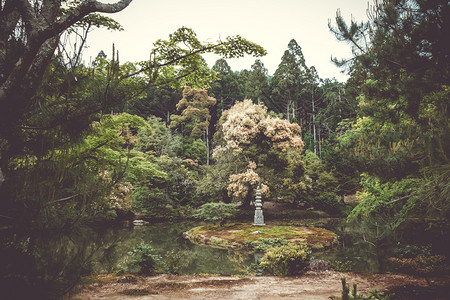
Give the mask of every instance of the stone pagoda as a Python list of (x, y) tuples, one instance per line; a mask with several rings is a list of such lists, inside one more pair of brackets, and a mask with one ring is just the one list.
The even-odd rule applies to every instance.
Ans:
[(264, 226), (264, 218), (262, 208), (263, 204), (262, 206), (261, 195), (260, 188), (258, 185), (256, 193), (255, 207), (254, 224), (255, 225), (260, 226)]

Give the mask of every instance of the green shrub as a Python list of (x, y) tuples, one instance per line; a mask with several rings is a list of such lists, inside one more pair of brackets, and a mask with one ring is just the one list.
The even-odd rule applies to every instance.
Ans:
[(155, 253), (154, 249), (148, 244), (142, 243), (135, 246), (132, 251), (128, 253), (130, 256), (130, 265), (139, 267), (139, 273), (146, 275), (155, 275), (156, 271), (161, 264), (161, 257)]
[(220, 226), (224, 225), (227, 219), (235, 217), (237, 213), (237, 209), (235, 204), (215, 203), (205, 203), (202, 207), (198, 209), (194, 217), (206, 221), (219, 221)]
[(308, 204), (312, 206), (316, 209), (324, 211), (331, 214), (339, 214), (343, 210), (345, 206), (344, 206), (338, 201), (337, 196), (335, 193), (331, 192), (325, 192), (327, 193), (323, 193), (316, 195), (305, 195), (303, 198)]
[(408, 274), (423, 276), (427, 281), (430, 284), (428, 276), (432, 275), (443, 274), (449, 271), (448, 260), (446, 256), (442, 255), (433, 255), (430, 246), (404, 245), (399, 245), (399, 247), (394, 251), (395, 257), (390, 257), (389, 260), (397, 271)]
[(333, 269), (334, 270), (340, 272), (350, 272), (355, 266), (355, 262), (350, 260), (334, 260), (330, 262)]
[(294, 275), (299, 274), (307, 267), (311, 252), (311, 250), (305, 245), (287, 244), (289, 245), (277, 246), (268, 248), (261, 261), (260, 265), (264, 271), (271, 274), (284, 276), (289, 275)]
[(394, 251), (395, 257), (400, 258), (413, 258), (417, 256), (427, 256), (431, 255), (431, 250), (430, 246), (409, 245), (398, 245), (398, 246)]

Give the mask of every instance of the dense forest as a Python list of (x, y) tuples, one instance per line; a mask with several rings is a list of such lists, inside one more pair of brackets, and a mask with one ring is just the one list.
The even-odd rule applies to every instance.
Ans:
[[(347, 21), (338, 13), (329, 26), (336, 38), (351, 47), (353, 55), (349, 60), (333, 59), (349, 76), (347, 83), (320, 77), (315, 68), (309, 64), (298, 41), (290, 40), (272, 77), (264, 66), (264, 48), (237, 35), (213, 43), (200, 41), (191, 29), (184, 27), (155, 43), (148, 61), (122, 62), (116, 49), (100, 52), (91, 64), (82, 61), (83, 48), (91, 30), (98, 27), (121, 31), (121, 25), (101, 13), (114, 13), (126, 8), (131, 0), (108, 4), (91, 1), (6, 1), (0, 1), (0, 222), (1, 230), (15, 233), (2, 235), (0, 280), (13, 284), (24, 281), (33, 286), (32, 278), (50, 280), (25, 269), (28, 262), (35, 265), (42, 252), (30, 238), (34, 231), (60, 232), (138, 217), (148, 220), (165, 221), (192, 218), (198, 208), (207, 203), (235, 203), (244, 211), (252, 208), (256, 187), (260, 186), (263, 199), (321, 211), (375, 228), (378, 233), (373, 244), (396, 239), (398, 231), (433, 230), (447, 235), (450, 215), (450, 136), (448, 106), (450, 94), (449, 62), (450, 8), (447, 0), (400, 0), (376, 1), (369, 5), (367, 22)], [(232, 70), (225, 59), (251, 55), (257, 58), (249, 70)], [(201, 56), (206, 53), (214, 53), (222, 57), (209, 67)], [(357, 202), (351, 205), (344, 202), (344, 196), (356, 194)], [(448, 251), (448, 243), (432, 249), (437, 253)], [(25, 265), (13, 264), (11, 257), (22, 259)]]

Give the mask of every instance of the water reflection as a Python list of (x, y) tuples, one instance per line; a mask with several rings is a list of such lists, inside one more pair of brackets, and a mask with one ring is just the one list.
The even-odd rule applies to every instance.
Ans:
[(253, 259), (251, 255), (231, 250), (214, 248), (192, 244), (192, 243), (182, 237), (182, 233), (200, 224), (186, 221), (182, 223), (168, 224), (159, 224), (135, 227), (131, 238), (133, 239), (135, 244), (141, 241), (151, 244), (159, 254), (163, 255), (171, 250), (175, 249), (181, 252), (183, 257), (179, 272), (182, 274), (208, 273), (213, 274), (241, 274), (246, 271), (246, 267), (253, 263)]
[(397, 240), (393, 235), (387, 236), (377, 236), (378, 228), (371, 228), (366, 224), (361, 222), (350, 224), (346, 223), (344, 219), (332, 219), (327, 222), (321, 224), (320, 227), (328, 229), (336, 233), (339, 238), (339, 246), (331, 250), (314, 254), (315, 258), (326, 260), (331, 262), (335, 269), (342, 271), (381, 273), (388, 271), (388, 257), (390, 257)]
[(0, 233), (0, 287), (2, 291), (1, 298), (6, 299), (55, 299), (67, 293), (78, 281), (81, 276), (90, 274), (94, 269), (95, 265), (102, 261), (106, 262), (102, 268), (106, 271), (114, 269), (117, 261), (120, 246), (122, 241), (126, 240), (127, 232), (123, 231), (83, 228), (69, 234), (55, 232), (23, 233), (13, 233), (3, 229)]

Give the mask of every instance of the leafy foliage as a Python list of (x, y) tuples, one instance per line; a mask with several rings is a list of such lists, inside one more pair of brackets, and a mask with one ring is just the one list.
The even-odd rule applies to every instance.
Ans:
[(183, 97), (176, 106), (178, 111), (181, 111), (181, 115), (171, 115), (172, 120), (170, 126), (171, 128), (175, 128), (179, 126), (183, 126), (182, 134), (198, 138), (209, 128), (209, 121), (211, 118), (209, 111), (210, 107), (216, 104), (216, 99), (207, 95), (207, 90), (195, 90), (189, 87), (185, 87), (183, 91)]
[(433, 254), (430, 246), (406, 245), (400, 245), (394, 252), (395, 257), (390, 257), (389, 260), (398, 271), (409, 274), (413, 274), (427, 277), (431, 275), (441, 274), (450, 271), (447, 263), (448, 259), (447, 257), (441, 254)]
[(205, 221), (219, 221), (221, 227), (225, 224), (226, 220), (235, 217), (237, 213), (236, 204), (216, 203), (206, 203), (201, 206), (194, 215), (194, 217)]
[(292, 275), (296, 275), (302, 273), (307, 266), (308, 261), (311, 253), (310, 249), (305, 245), (290, 244), (277, 247), (271, 247), (266, 250), (264, 256), (261, 260), (260, 265), (263, 269), (265, 271), (271, 274), (282, 276)]
[(400, 258), (392, 257), (388, 259), (395, 265), (397, 269), (408, 274), (418, 274), (424, 276), (428, 276), (434, 274), (439, 274), (448, 271), (447, 258), (442, 255), (430, 255), (426, 256), (420, 255), (413, 258)]
[(392, 215), (397, 214), (397, 219), (392, 220), (392, 226), (396, 227), (402, 223), (400, 211), (403, 207), (400, 201), (406, 199), (416, 190), (418, 181), (416, 178), (405, 178), (399, 181), (392, 181), (382, 182), (378, 177), (374, 177), (367, 174), (362, 174), (361, 179), (364, 191), (357, 194), (361, 201), (354, 209), (349, 216), (348, 219), (366, 217), (377, 215), (380, 219), (384, 217), (386, 223), (391, 223), (390, 218)]
[(209, 87), (209, 83), (217, 78), (215, 73), (208, 68), (201, 56), (201, 53), (215, 53), (227, 58), (241, 57), (247, 54), (258, 56), (262, 56), (267, 53), (262, 47), (239, 36), (227, 37), (225, 41), (218, 41), (215, 43), (203, 43), (199, 41), (194, 31), (190, 28), (182, 27), (169, 36), (168, 40), (157, 40), (154, 44), (154, 48), (152, 52), (152, 59), (148, 62), (143, 62), (143, 69), (159, 84), (169, 84), (174, 87), (189, 85), (195, 88)]
[(335, 213), (339, 211), (339, 204), (336, 198), (335, 192), (337, 187), (337, 180), (333, 173), (326, 170), (325, 164), (311, 151), (307, 150), (304, 157), (305, 165), (305, 176), (307, 179), (307, 184), (306, 189), (300, 192), (301, 199), (317, 209), (320, 209), (331, 213)]
[[(367, 214), (378, 208), (377, 216), (383, 211), (383, 218), (389, 217), (402, 221), (406, 216), (423, 215), (440, 218), (448, 222), (448, 207), (441, 201), (447, 194), (448, 189), (442, 181), (448, 175), (438, 175), (439, 171), (448, 169), (448, 143), (450, 135), (447, 110), (449, 73), (448, 46), (446, 39), (450, 24), (448, 20), (449, 8), (447, 1), (377, 1), (369, 7), (369, 22), (357, 24), (353, 19), (349, 25), (343, 19), (339, 11), (336, 18), (336, 27), (329, 26), (339, 39), (347, 42), (352, 45), (354, 57), (347, 61), (336, 62), (349, 68), (351, 76), (350, 83), (362, 91), (359, 97), (360, 115), (352, 129), (339, 137), (339, 148), (349, 154), (353, 151), (352, 159), (359, 169), (369, 173), (378, 183), (371, 182), (370, 186), (385, 186), (384, 192), (378, 192), (379, 198), (370, 200), (370, 205), (356, 207), (355, 215), (365, 210)], [(368, 190), (362, 198), (369, 199), (374, 190), (367, 186), (366, 176), (363, 183)]]

